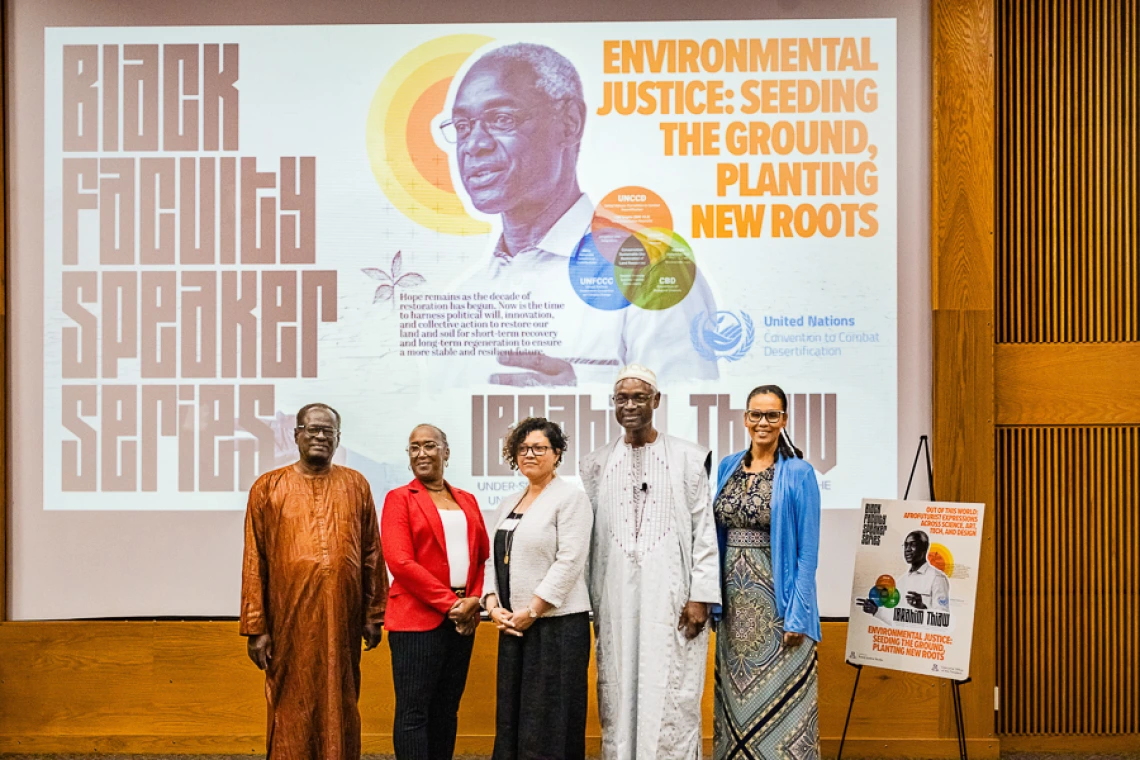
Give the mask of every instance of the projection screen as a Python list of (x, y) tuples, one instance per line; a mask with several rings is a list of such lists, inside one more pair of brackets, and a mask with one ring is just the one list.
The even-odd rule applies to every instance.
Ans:
[(344, 417), (338, 462), (363, 472), (377, 497), (411, 479), (404, 450), (410, 429), (425, 421), (443, 428), (452, 444), (448, 480), (475, 493), (485, 511), (521, 484), (498, 453), (509, 424), (530, 414), (551, 417), (570, 434), (562, 474), (576, 477), (578, 457), (618, 433), (608, 398), (619, 366), (634, 361), (656, 370), (664, 395), (658, 426), (708, 447), (716, 460), (747, 445), (741, 414), (750, 387), (776, 382), (791, 395), (789, 432), (818, 472), (824, 511), (819, 576), (823, 614), (844, 616), (861, 498), (899, 498), (918, 436), (929, 429), (928, 120), (926, 21), (919, 3), (729, 4), (736, 18), (680, 21), (681, 4), (650, 21), (616, 9), (516, 23), (465, 18), (431, 3), (331, 14), (275, 4), (282, 17), (245, 13), (222, 19), (122, 6), (97, 18), (83, 3), (16, 3), (9, 15), (10, 113), (11, 598), (13, 619), (236, 615), (245, 493), (258, 474), (294, 461), (294, 412), (313, 400), (332, 404)]

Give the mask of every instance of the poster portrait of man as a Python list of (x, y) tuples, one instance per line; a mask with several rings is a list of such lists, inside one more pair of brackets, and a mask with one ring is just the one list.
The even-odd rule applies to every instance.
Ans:
[[(486, 381), (507, 386), (557, 386), (610, 378), (616, 367), (635, 362), (655, 366), (665, 378), (716, 379), (717, 363), (697, 352), (689, 338), (694, 320), (717, 311), (710, 287), (700, 273), (690, 274), (682, 297), (662, 302), (648, 298), (641, 304), (597, 297), (583, 291), (580, 283), (597, 279), (593, 270), (578, 265), (584, 246), (593, 254), (591, 230), (597, 218), (595, 204), (580, 186), (579, 160), (588, 111), (578, 70), (566, 57), (547, 45), (515, 43), (491, 49), (480, 56), (457, 81), (450, 109), (438, 125), (467, 200), (475, 212), (492, 217), (497, 228), (488, 258), (459, 287), (466, 292), (522, 292), (556, 310), (552, 326), (557, 334), (548, 350), (501, 353)], [(660, 251), (651, 252), (640, 278), (657, 276)]]
[(862, 606), (865, 613), (872, 615), (888, 624), (899, 622), (900, 618), (895, 610), (901, 609), (904, 613), (908, 610), (916, 612), (915, 619), (921, 623), (923, 611), (949, 613), (950, 587), (947, 575), (929, 562), (927, 557), (930, 547), (930, 537), (924, 530), (914, 530), (907, 535), (903, 544), (903, 555), (908, 567), (895, 581), (899, 596), (899, 604), (893, 609), (878, 604), (875, 600), (868, 598), (863, 600)]

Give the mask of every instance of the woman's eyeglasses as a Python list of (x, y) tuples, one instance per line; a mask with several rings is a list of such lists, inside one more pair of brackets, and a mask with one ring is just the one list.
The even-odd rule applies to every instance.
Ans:
[(417, 456), (422, 452), (429, 455), (434, 455), (440, 448), (439, 444), (433, 442), (429, 442), (424, 444), (411, 444), (406, 448), (406, 452), (412, 456)]
[(758, 424), (763, 420), (772, 425), (778, 424), (786, 412), (779, 410), (767, 410), (763, 411), (757, 410), (749, 410), (745, 412), (746, 419), (753, 424)]

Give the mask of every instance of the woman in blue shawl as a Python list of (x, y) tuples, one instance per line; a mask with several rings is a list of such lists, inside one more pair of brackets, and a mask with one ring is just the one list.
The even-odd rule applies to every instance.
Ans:
[(815, 472), (787, 435), (787, 398), (777, 385), (763, 385), (750, 392), (744, 417), (751, 445), (720, 462), (715, 510), (723, 580), (723, 606), (717, 627), (714, 726), (714, 758), (816, 758), (820, 756), (818, 721), (818, 686), (816, 646), (821, 634), (815, 580), (819, 544), (820, 498)]

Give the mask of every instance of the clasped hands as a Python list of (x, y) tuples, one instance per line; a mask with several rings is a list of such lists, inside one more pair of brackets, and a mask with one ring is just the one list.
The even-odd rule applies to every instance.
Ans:
[[(522, 636), (524, 632), (532, 626), (537, 619), (537, 615), (532, 617), (530, 605), (518, 611), (513, 613), (505, 607), (499, 605), (497, 596), (490, 594), (487, 598), (487, 606), (492, 622), (501, 633), (518, 637)], [(539, 601), (539, 612), (543, 611), (548, 605)]]
[(479, 600), (475, 597), (458, 598), (448, 613), (448, 619), (454, 623), (458, 633), (465, 636), (474, 634), (479, 622)]

